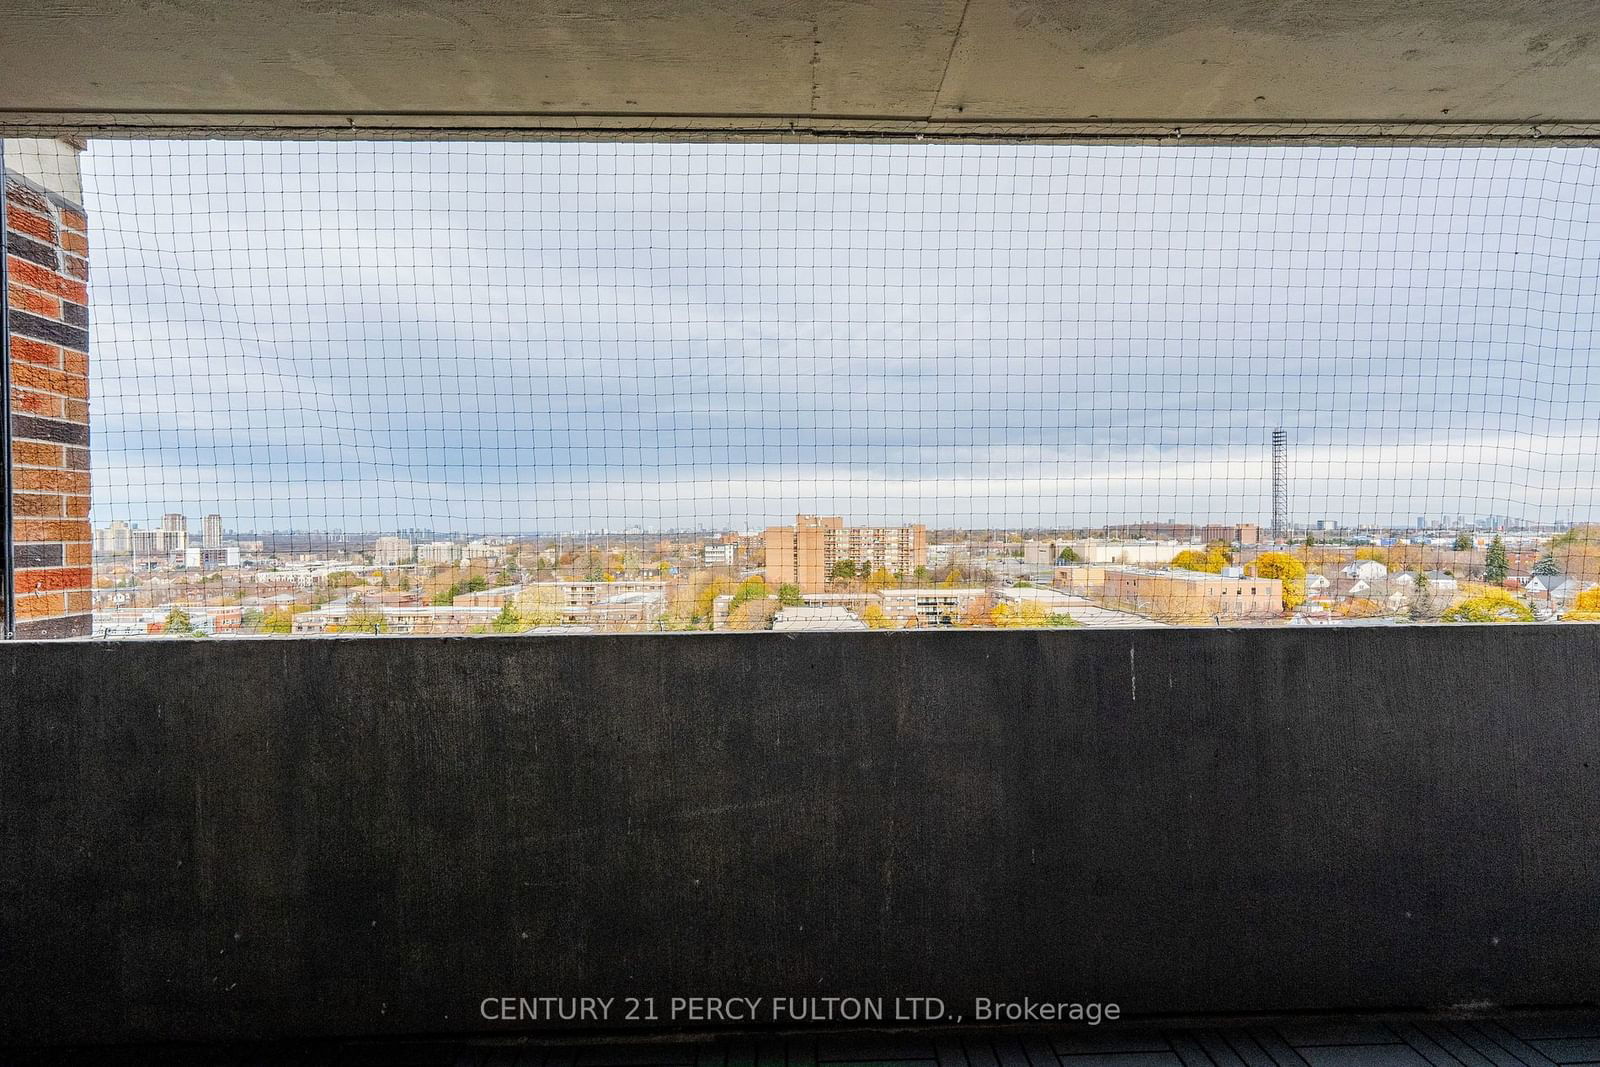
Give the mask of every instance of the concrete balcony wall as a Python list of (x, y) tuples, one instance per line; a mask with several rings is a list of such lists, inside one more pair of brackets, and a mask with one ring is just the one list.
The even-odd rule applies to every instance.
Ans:
[(1129, 1014), (1594, 1003), (1600, 981), (1600, 627), (1574, 625), (1289, 631), (1016, 632), (20, 643), (0, 644), (0, 889), (0, 1042), (505, 1030), (477, 1015), (483, 997), (593, 994), (989, 996), (1116, 1000)]

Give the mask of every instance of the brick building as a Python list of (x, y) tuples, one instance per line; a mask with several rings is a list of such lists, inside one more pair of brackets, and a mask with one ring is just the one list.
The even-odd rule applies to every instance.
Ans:
[(15, 573), (9, 577), (15, 597), (15, 617), (6, 621), (19, 639), (86, 635), (91, 632), (92, 536), (89, 522), (90, 492), (88, 362), (88, 241), (76, 144), (50, 139), (7, 139), (4, 143), (6, 346), (12, 437), (9, 478), (14, 529)]

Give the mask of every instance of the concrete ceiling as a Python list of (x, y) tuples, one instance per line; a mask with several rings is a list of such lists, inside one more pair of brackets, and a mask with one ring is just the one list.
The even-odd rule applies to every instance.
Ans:
[(886, 136), (1365, 141), (1600, 140), (1600, 4), (1586, 0), (886, 0), (877, 3), (668, 0), (7, 0), (0, 38), (0, 128), (16, 133), (216, 130), (243, 133), (499, 133), (580, 136)]

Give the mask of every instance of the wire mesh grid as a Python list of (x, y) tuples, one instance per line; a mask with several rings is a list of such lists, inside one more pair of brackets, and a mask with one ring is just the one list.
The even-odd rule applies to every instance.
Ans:
[(101, 140), (82, 157), (91, 230), (94, 622), (96, 633), (392, 633), (1216, 624), (1277, 625), (1581, 617), (1600, 610), (1596, 475), (1600, 433), (1595, 343), (1600, 271), (1595, 149), (1219, 147), (841, 143), (751, 144)]

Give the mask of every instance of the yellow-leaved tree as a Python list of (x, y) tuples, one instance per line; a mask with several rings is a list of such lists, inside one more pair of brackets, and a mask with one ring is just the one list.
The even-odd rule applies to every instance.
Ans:
[(1600, 587), (1583, 591), (1575, 598), (1572, 608), (1563, 616), (1563, 620), (1574, 621), (1600, 621)]
[(1257, 557), (1246, 568), (1246, 573), (1262, 578), (1277, 579), (1282, 581), (1283, 611), (1291, 611), (1306, 601), (1305, 581), (1307, 572), (1303, 562), (1287, 553), (1279, 552), (1266, 552)]

